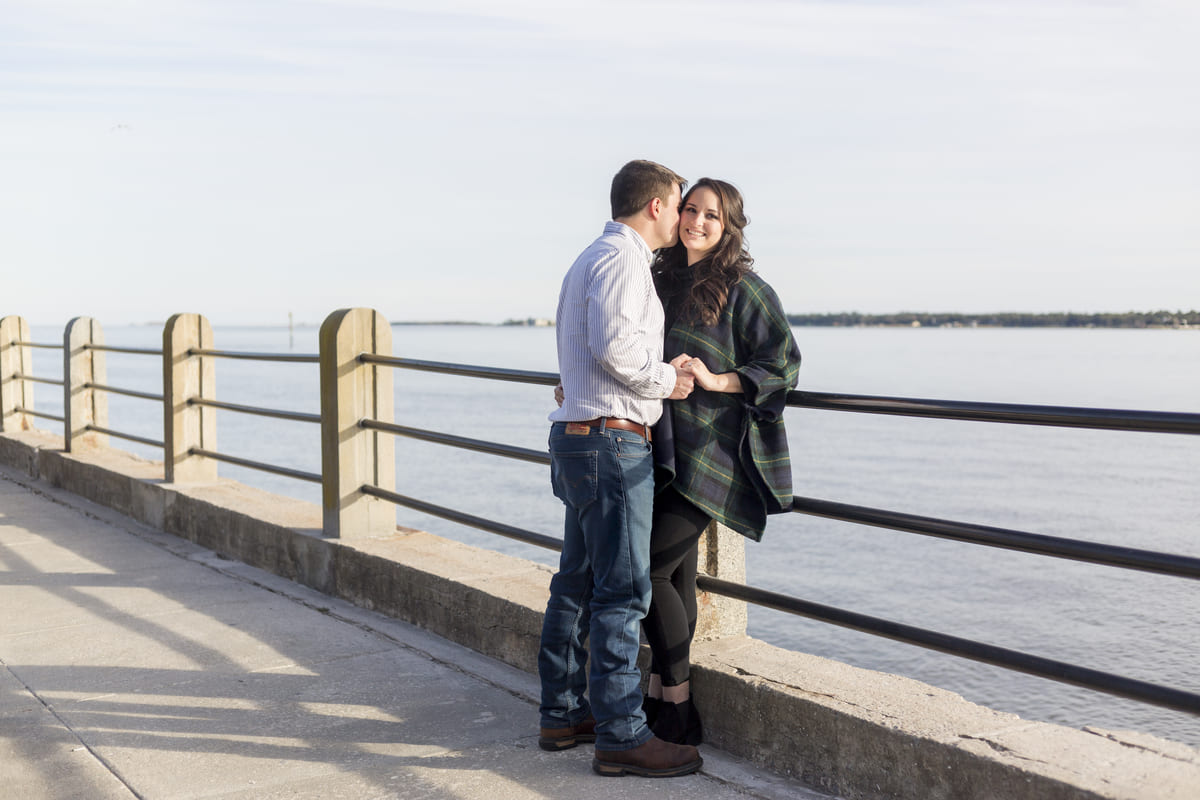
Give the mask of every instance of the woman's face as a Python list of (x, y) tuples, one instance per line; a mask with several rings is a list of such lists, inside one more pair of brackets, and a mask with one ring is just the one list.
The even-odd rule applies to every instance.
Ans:
[(715, 248), (720, 241), (724, 230), (718, 195), (710, 188), (703, 186), (693, 189), (684, 202), (679, 223), (679, 238), (687, 250), (689, 264), (694, 263), (704, 257)]

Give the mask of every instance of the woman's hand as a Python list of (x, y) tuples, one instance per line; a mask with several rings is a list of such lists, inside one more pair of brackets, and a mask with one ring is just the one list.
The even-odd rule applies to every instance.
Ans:
[(730, 372), (715, 374), (710, 371), (700, 358), (692, 358), (687, 363), (691, 370), (697, 386), (706, 391), (725, 393), (744, 393), (740, 377), (737, 372)]
[(697, 385), (701, 388), (707, 391), (716, 391), (713, 387), (714, 376), (701, 359), (697, 358), (692, 358), (686, 363), (691, 369)]
[(558, 407), (562, 407), (565, 397), (565, 393), (561, 383), (556, 385), (554, 391), (554, 396)]

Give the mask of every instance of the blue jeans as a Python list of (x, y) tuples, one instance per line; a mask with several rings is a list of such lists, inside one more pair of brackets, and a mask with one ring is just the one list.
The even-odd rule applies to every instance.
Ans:
[[(641, 707), (640, 673), (637, 666), (640, 626), (650, 602), (649, 547), (653, 499), (653, 461), (649, 443), (637, 434), (618, 429), (596, 430), (584, 435), (566, 433), (567, 423), (555, 423), (550, 432), (551, 475), (554, 492), (566, 505), (564, 541), (559, 570), (553, 578), (542, 633), (538, 667), (542, 686), (541, 727), (556, 728), (578, 724), (591, 713), (596, 718), (596, 750), (627, 750), (638, 746), (652, 738)], [(585, 693), (589, 683), (587, 674), (589, 626), (590, 630), (590, 705)]]

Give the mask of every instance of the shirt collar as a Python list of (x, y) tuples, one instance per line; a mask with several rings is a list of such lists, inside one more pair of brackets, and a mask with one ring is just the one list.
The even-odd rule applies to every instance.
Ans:
[(605, 225), (604, 234), (615, 234), (631, 240), (636, 243), (636, 245), (645, 258), (648, 263), (652, 262), (654, 256), (653, 252), (645, 241), (637, 231), (623, 223), (615, 221), (608, 221)]

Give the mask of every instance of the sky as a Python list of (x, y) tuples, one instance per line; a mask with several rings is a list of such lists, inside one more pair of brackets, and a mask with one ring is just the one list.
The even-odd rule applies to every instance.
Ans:
[(159, 321), (176, 312), (199, 312), (216, 324), (317, 323), (338, 307), (371, 306), (393, 322), (553, 317), (561, 275), (607, 221), (610, 177), (630, 158), (657, 160), (693, 180), (706, 176), (729, 180), (745, 194), (749, 252), (790, 313), (932, 311), (1115, 311), (1200, 308), (1200, 3), (1193, 0), (800, 1), (709, 2), (498, 0), (0, 0), (0, 315), (18, 314), (35, 324), (60, 324), (84, 314), (106, 325)]

